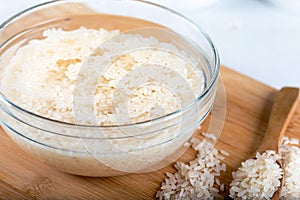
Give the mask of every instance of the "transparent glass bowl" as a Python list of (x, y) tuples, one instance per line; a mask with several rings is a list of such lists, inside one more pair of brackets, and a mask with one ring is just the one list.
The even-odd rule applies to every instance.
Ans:
[[(117, 1), (105, 0), (83, 0), (81, 1), (55, 1), (42, 4), (28, 9), (12, 17), (0, 26), (0, 72), (4, 70), (8, 63), (19, 48), (27, 44), (30, 40), (42, 38), (43, 31), (52, 28), (61, 28), (65, 30), (73, 30), (83, 26), (89, 28), (119, 29), (123, 31), (141, 30), (144, 34), (168, 40), (189, 55), (193, 64), (204, 76), (204, 88), (203, 92), (190, 101), (182, 108), (174, 112), (151, 120), (123, 125), (99, 126), (66, 123), (43, 117), (22, 108), (8, 98), (1, 90), (0, 97), (0, 119), (2, 127), (6, 132), (23, 150), (47, 164), (67, 173), (86, 176), (112, 176), (130, 173), (141, 173), (154, 171), (166, 166), (180, 157), (187, 148), (184, 144), (193, 136), (195, 130), (208, 115), (213, 105), (220, 66), (217, 50), (205, 32), (195, 24), (183, 16), (167, 8), (147, 2), (132, 0)], [(113, 16), (131, 17), (131, 22)], [(135, 23), (133, 18), (144, 20), (145, 23)]]

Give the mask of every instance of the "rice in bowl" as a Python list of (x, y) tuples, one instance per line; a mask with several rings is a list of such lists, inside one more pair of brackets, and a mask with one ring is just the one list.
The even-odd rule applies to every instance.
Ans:
[[(185, 106), (202, 93), (205, 87), (205, 78), (203, 72), (195, 68), (188, 53), (179, 49), (173, 44), (160, 41), (153, 37), (146, 37), (139, 34), (121, 34), (118, 30), (110, 31), (103, 29), (98, 30), (82, 28), (71, 31), (64, 31), (60, 29), (49, 29), (43, 33), (43, 39), (33, 40), (18, 49), (6, 67), (1, 70), (1, 92), (19, 107), (35, 114), (38, 120), (33, 120), (22, 111), (12, 110), (3, 113), (4, 129), (21, 147), (41, 160), (66, 172), (82, 175), (93, 176), (101, 176), (114, 175), (131, 172), (146, 172), (158, 169), (177, 159), (187, 147), (182, 146), (193, 134), (194, 130), (207, 115), (213, 102), (214, 92), (210, 93), (209, 100), (199, 107), (187, 108), (184, 113), (176, 113), (168, 119), (160, 118)], [(69, 128), (72, 123), (92, 126), (87, 130), (81, 126)], [(98, 70), (105, 63), (111, 63), (102, 70), (100, 77)], [(111, 127), (100, 131), (96, 126)], [(65, 122), (54, 127), (55, 121)], [(48, 124), (47, 119), (55, 120)], [(148, 121), (146, 125), (140, 123)]]

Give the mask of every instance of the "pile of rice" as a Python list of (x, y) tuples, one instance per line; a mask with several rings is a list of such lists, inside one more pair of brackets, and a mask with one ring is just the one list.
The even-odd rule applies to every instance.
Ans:
[(280, 199), (285, 200), (292, 200), (299, 199), (300, 197), (300, 149), (299, 147), (300, 143), (298, 139), (285, 137), (284, 136), (282, 144), (280, 148), (280, 152), (282, 156), (285, 180), (282, 191)]
[[(198, 152), (197, 157), (193, 160), (186, 164), (179, 162), (175, 163), (175, 167), (178, 171), (173, 174), (167, 172), (167, 177), (164, 181), (161, 186), (161, 190), (157, 192), (156, 197), (161, 200), (178, 199), (183, 199), (187, 200), (194, 199), (223, 199), (223, 196), (219, 193), (224, 191), (225, 187), (223, 183), (222, 184), (218, 177), (222, 174), (220, 173), (226, 171), (226, 164), (220, 161), (230, 154), (223, 150), (219, 151), (214, 148), (213, 144), (209, 142), (205, 139), (201, 141), (194, 138), (192, 141), (192, 148)], [(214, 138), (213, 134), (203, 134), (209, 136), (208, 139)]]
[[(257, 153), (256, 159), (250, 159), (242, 163), (242, 167), (236, 172), (233, 172), (233, 179), (234, 179), (230, 185), (230, 197), (237, 199), (270, 199), (277, 190), (280, 184), (279, 180), (284, 173), (284, 183), (281, 194), (280, 199), (283, 200), (289, 199), (293, 200), (300, 197), (300, 149), (299, 147), (300, 143), (298, 139), (290, 138), (285, 136), (280, 147), (280, 155), (276, 155), (274, 151), (268, 151), (262, 154)], [(282, 159), (283, 167), (283, 171), (276, 162), (277, 159)]]
[(242, 166), (235, 172), (233, 172), (233, 180), (230, 185), (230, 197), (236, 199), (258, 199), (256, 200), (265, 199), (270, 199), (280, 186), (280, 180), (282, 177), (283, 172), (279, 165), (276, 161), (281, 157), (274, 151), (269, 150), (261, 154), (258, 152), (255, 159), (249, 159), (244, 162), (242, 162)]
[[(61, 29), (51, 29), (44, 31), (43, 38), (32, 40), (27, 43), (17, 44), (9, 50), (7, 64), (0, 66), (0, 90), (9, 99), (17, 105), (40, 116), (64, 122), (88, 125), (96, 125), (105, 126), (112, 125), (131, 124), (156, 118), (170, 113), (177, 110), (191, 102), (190, 94), (195, 97), (202, 93), (205, 86), (205, 79), (202, 71), (197, 68), (194, 62), (200, 62), (191, 55), (187, 53), (188, 49), (175, 42), (164, 42), (165, 35), (161, 35), (160, 39), (149, 36), (145, 36), (136, 31), (132, 32), (121, 33), (117, 30), (110, 31), (103, 29), (89, 29), (83, 27), (68, 32)], [(181, 146), (192, 137), (195, 127), (210, 108), (213, 101), (212, 97), (199, 112), (189, 112), (187, 117), (179, 115), (151, 123), (129, 127), (101, 129), (71, 129), (67, 126), (57, 126), (50, 123), (43, 123), (42, 126), (47, 132), (27, 126), (7, 117), (7, 123), (28, 138), (53, 148), (44, 149), (35, 143), (30, 143), (7, 129), (8, 134), (31, 154), (35, 155), (43, 161), (64, 171), (71, 173), (88, 176), (107, 176), (119, 174), (125, 172), (147, 172), (159, 169), (176, 159), (175, 152), (182, 152)], [(130, 137), (136, 134), (142, 135), (138, 137)], [(119, 93), (123, 95), (117, 99)]]
[[(120, 56), (110, 65), (92, 86), (94, 94), (93, 99), (93, 107), (94, 117), (90, 112), (83, 114), (84, 118), (79, 120), (81, 124), (94, 125), (93, 117), (97, 119), (97, 125), (121, 124), (116, 121), (114, 114), (119, 110), (114, 110), (113, 99), (114, 92), (122, 78), (136, 69), (148, 65), (158, 65), (172, 70), (174, 73), (159, 74), (164, 78), (179, 75), (186, 81), (196, 96), (202, 92), (205, 84), (203, 74), (195, 69), (187, 59), (185, 53), (170, 43), (163, 43), (152, 37), (147, 37), (137, 34), (120, 34), (119, 30), (109, 31), (103, 29), (95, 30), (82, 27), (80, 29), (69, 31), (64, 31), (60, 29), (48, 29), (43, 34), (43, 39), (31, 41), (19, 49), (0, 75), (1, 80), (0, 85), (1, 90), (8, 98), (21, 107), (42, 116), (64, 122), (75, 123), (74, 116), (74, 95), (75, 87), (82, 87), (82, 91), (88, 91), (87, 85), (76, 84), (82, 66), (87, 58), (97, 59), (98, 54), (102, 54), (102, 59), (110, 61), (110, 52), (120, 52)], [(154, 118), (176, 111), (190, 101), (184, 94), (183, 83), (179, 82), (173, 84), (176, 91), (172, 91), (165, 86), (152, 82), (151, 77), (137, 88), (133, 88), (128, 103), (128, 110), (129, 119), (123, 120), (123, 124), (145, 121)], [(84, 75), (89, 79), (99, 66), (90, 64), (91, 73)], [(144, 78), (142, 75), (133, 80), (127, 85), (138, 83)], [(183, 102), (178, 101), (183, 96)], [(114, 40), (112, 38), (123, 35)], [(88, 106), (84, 101), (83, 106)], [(106, 46), (100, 47), (106, 42)], [(174, 52), (178, 53), (180, 56), (175, 55)]]

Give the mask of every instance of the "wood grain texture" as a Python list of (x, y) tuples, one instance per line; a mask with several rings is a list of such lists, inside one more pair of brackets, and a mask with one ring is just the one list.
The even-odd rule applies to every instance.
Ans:
[[(75, 176), (60, 172), (53, 168), (47, 166), (25, 153), (14, 144), (6, 134), (1, 129), (0, 134), (0, 199), (154, 199), (156, 191), (159, 189), (161, 183), (165, 177), (164, 173), (176, 171), (171, 165), (158, 171), (144, 174), (134, 174), (116, 177), (106, 178), (92, 178)], [(235, 72), (222, 66), (221, 72), (222, 78), (225, 86), (227, 98), (227, 113), (223, 131), (215, 148), (227, 150), (231, 155), (224, 160), (228, 168), (226, 173), (222, 174), (220, 180), (226, 183), (226, 188), (228, 191), (228, 184), (232, 181), (231, 172), (239, 167), (240, 162), (250, 157), (253, 152), (261, 142), (266, 130), (271, 108), (276, 90), (263, 84)], [(287, 129), (286, 134), (288, 136), (300, 138), (300, 107), (299, 105)], [(195, 152), (189, 149), (179, 160), (186, 161), (193, 159)], [(210, 116), (202, 126), (205, 131), (207, 128)]]
[(279, 152), (279, 148), (284, 134), (289, 123), (293, 116), (299, 102), (299, 88), (284, 87), (277, 93), (273, 104), (269, 120), (267, 129), (265, 134), (263, 140), (256, 151), (261, 153), (267, 150), (274, 150), (275, 152)]

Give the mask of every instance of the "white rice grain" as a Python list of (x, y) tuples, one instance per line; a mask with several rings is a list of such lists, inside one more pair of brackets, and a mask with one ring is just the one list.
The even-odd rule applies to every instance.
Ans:
[(208, 133), (202, 133), (202, 134), (205, 138), (210, 139), (214, 141), (218, 140), (217, 139), (217, 138), (214, 134)]
[(220, 186), (220, 191), (223, 192), (224, 192), (225, 188), (225, 185), (222, 183)]
[[(167, 172), (167, 177), (162, 184), (161, 190), (156, 193), (156, 197), (163, 200), (172, 199), (178, 200), (183, 199), (189, 200), (194, 199), (198, 200), (201, 199), (223, 199), (222, 195), (219, 194), (220, 191), (224, 191), (224, 184), (216, 177), (219, 177), (221, 173), (225, 171), (226, 167), (225, 163), (221, 163), (220, 159), (218, 159), (219, 153), (213, 146), (213, 145), (206, 140), (201, 141), (197, 139), (191, 139), (192, 146), (198, 153), (197, 158), (189, 162), (189, 164), (178, 162), (174, 165), (177, 170), (173, 177)], [(175, 183), (176, 187), (172, 187)], [(169, 187), (164, 186), (167, 184)]]
[(229, 156), (230, 155), (229, 152), (228, 152), (224, 150), (220, 150), (220, 153), (224, 155), (225, 156)]
[(282, 177), (283, 172), (279, 165), (275, 162), (281, 157), (273, 151), (267, 151), (261, 154), (257, 153), (255, 159), (250, 159), (243, 162), (241, 167), (233, 174), (233, 180), (230, 185), (230, 197), (234, 199), (251, 199), (255, 197), (255, 199), (270, 199), (277, 190), (280, 185), (280, 180)]
[(282, 143), (280, 147), (280, 153), (281, 153), (284, 170), (284, 173), (285, 179), (281, 195), (280, 200), (284, 200), (288, 199), (289, 200), (300, 199), (300, 178), (299, 180), (300, 174), (300, 148), (295, 146), (289, 146), (292, 145), (299, 145), (299, 140), (295, 138), (292, 138), (284, 137)]

